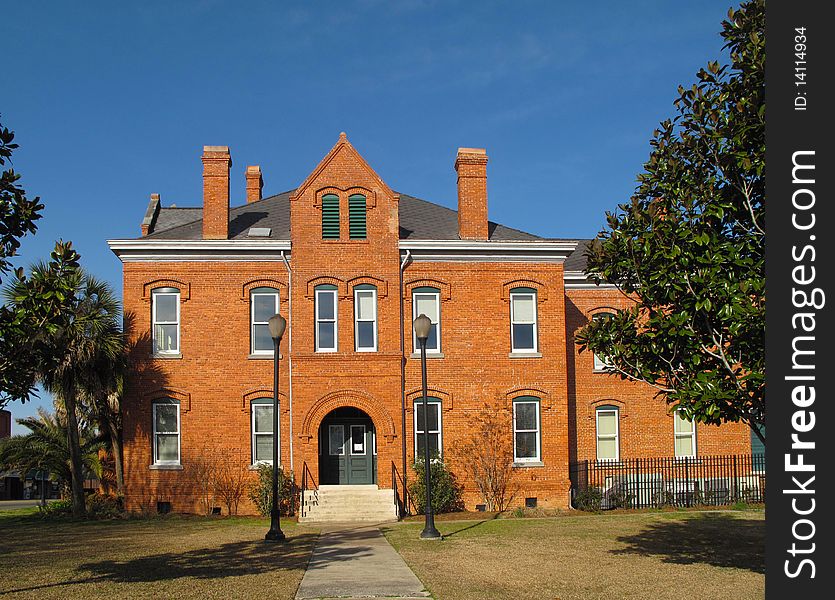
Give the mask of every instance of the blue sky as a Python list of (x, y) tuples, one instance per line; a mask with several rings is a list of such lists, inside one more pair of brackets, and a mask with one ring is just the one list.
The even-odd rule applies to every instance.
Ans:
[[(652, 131), (661, 120), (672, 116), (677, 85), (692, 85), (699, 67), (721, 55), (720, 24), (733, 4), (730, 0), (617, 2), (473, 1), (238, 2), (215, 0), (172, 2), (147, 1), (139, 3), (87, 2), (10, 3), (4, 7), (3, 90), (0, 103), (3, 124), (15, 131), (20, 147), (13, 161), (30, 196), (39, 195), (46, 206), (37, 235), (23, 242), (21, 265), (47, 256), (56, 238), (72, 240), (86, 268), (108, 281), (121, 293), (121, 265), (105, 244), (105, 239), (136, 237), (151, 192), (161, 193), (163, 205), (198, 206), (202, 191), (200, 154), (203, 145), (229, 145), (233, 156), (232, 203), (244, 203), (244, 168), (250, 164), (262, 165), (265, 196), (295, 188), (344, 132), (391, 188), (454, 208), (457, 199), (453, 162), (458, 146), (487, 148), (489, 219), (546, 237), (593, 237), (604, 223), (604, 214), (629, 198), (647, 155)], [(37, 402), (9, 405), (15, 419), (33, 413)]]

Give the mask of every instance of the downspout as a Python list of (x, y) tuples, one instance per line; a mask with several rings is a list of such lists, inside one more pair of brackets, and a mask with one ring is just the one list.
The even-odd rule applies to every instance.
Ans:
[(399, 277), (400, 317), (400, 344), (401, 366), (401, 436), (402, 462), (403, 494), (403, 510), (405, 514), (408, 511), (407, 492), (407, 457), (406, 434), (406, 415), (405, 386), (406, 365), (404, 323), (404, 310), (403, 291), (404, 279), (403, 275), (405, 267), (411, 259), (411, 252), (407, 249), (400, 266)]
[(288, 382), (289, 388), (288, 392), (289, 426), (289, 460), (291, 477), (294, 473), (294, 466), (293, 409), (292, 365), (292, 353), (293, 331), (292, 308), (292, 272), (284, 251), (282, 249), (281, 256), (288, 274), (288, 323), (289, 327), (288, 346)]

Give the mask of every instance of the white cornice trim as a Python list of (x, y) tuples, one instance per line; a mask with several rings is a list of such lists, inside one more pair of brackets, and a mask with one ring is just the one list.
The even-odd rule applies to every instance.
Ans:
[(557, 241), (488, 241), (466, 240), (401, 240), (399, 244), (400, 251), (408, 251), (415, 262), (519, 262), (562, 263), (574, 250), (579, 242), (573, 240)]
[(281, 252), (291, 250), (290, 240), (206, 240), (116, 239), (107, 241), (108, 246), (122, 262), (139, 262), (143, 261), (160, 262), (183, 261), (282, 261)]

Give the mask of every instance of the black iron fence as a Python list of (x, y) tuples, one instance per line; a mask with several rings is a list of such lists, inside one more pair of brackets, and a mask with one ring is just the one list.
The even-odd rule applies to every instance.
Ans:
[(761, 454), (744, 455), (626, 459), (614, 461), (582, 461), (569, 464), (573, 507), (585, 510), (594, 510), (618, 508), (643, 508), (668, 506), (687, 507), (703, 505), (719, 506), (738, 502), (761, 503), (765, 498), (765, 456)]

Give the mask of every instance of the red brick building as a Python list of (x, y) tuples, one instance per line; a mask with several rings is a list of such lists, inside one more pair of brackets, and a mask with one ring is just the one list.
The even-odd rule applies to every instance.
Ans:
[[(514, 439), (514, 473), (517, 502), (533, 498), (539, 506), (568, 507), (570, 500), (569, 463), (660, 456), (751, 453), (749, 434), (745, 426), (695, 427), (672, 416), (648, 386), (620, 381), (589, 353), (578, 354), (573, 333), (589, 319), (626, 305), (615, 289), (590, 283), (583, 272), (583, 241), (546, 239), (487, 221), (487, 154), (481, 149), (460, 148), (454, 166), (458, 175), (458, 212), (390, 189), (342, 134), (338, 142), (297, 188), (263, 199), (260, 167), (246, 168), (246, 203), (230, 209), (230, 153), (226, 146), (205, 146), (203, 154), (203, 208), (165, 208), (153, 193), (138, 239), (108, 241), (124, 266), (124, 303), (136, 367), (123, 402), (127, 508), (168, 501), (174, 510), (195, 511), (198, 500), (187, 476), (188, 463), (210, 451), (236, 457), (242, 469), (271, 457), (273, 356), (266, 320), (278, 311), (288, 319), (280, 357), (279, 436), (280, 463), (309, 488), (329, 484), (376, 485), (380, 489), (401, 488), (404, 471), (411, 479), (415, 450), (427, 441), (454, 465), (454, 447), (471, 434), (472, 417), (486, 406), (502, 414)], [(426, 419), (415, 403), (421, 399), (420, 361), (411, 321), (422, 312), (434, 323), (427, 345), (430, 406)], [(468, 509), (482, 500), (461, 472)]]

